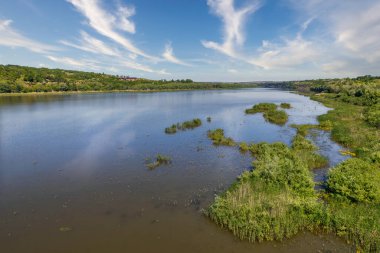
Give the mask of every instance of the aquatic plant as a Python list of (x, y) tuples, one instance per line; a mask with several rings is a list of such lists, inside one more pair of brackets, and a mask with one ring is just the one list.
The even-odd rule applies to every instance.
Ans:
[(277, 109), (277, 105), (273, 103), (260, 103), (255, 105), (252, 108), (248, 109), (247, 108), (245, 112), (248, 114), (253, 114), (261, 112), (273, 111)]
[(159, 154), (157, 154), (154, 161), (150, 162), (146, 164), (147, 167), (152, 170), (162, 165), (167, 165), (172, 163), (172, 161), (170, 157)]
[(165, 133), (168, 134), (174, 134), (178, 132), (176, 131), (184, 131), (189, 129), (193, 129), (202, 125), (202, 123), (201, 119), (197, 118), (192, 120), (183, 122), (181, 123), (173, 124), (172, 126), (165, 128)]
[(235, 146), (236, 144), (234, 140), (232, 138), (224, 136), (224, 130), (222, 129), (217, 129), (213, 130), (209, 130), (208, 132), (208, 136), (213, 142), (213, 144), (219, 146), (219, 145), (230, 146)]
[(284, 125), (288, 120), (288, 116), (286, 112), (284, 111), (279, 110), (275, 110), (273, 111), (268, 111), (263, 113), (264, 118), (271, 123), (273, 123), (279, 125)]
[(263, 116), (268, 122), (280, 125), (284, 125), (288, 120), (288, 116), (286, 112), (281, 110), (277, 110), (277, 105), (273, 103), (261, 103), (255, 105), (251, 108), (245, 110), (245, 114), (250, 114), (263, 113)]
[(294, 124), (289, 125), (293, 128), (295, 128), (297, 130), (297, 134), (305, 137), (306, 136), (309, 134), (309, 130), (312, 129), (318, 128), (318, 125), (308, 124), (299, 124), (301, 125)]
[(239, 149), (241, 152), (245, 152), (249, 151), (249, 147), (247, 143), (245, 142), (241, 142), (239, 145)]
[(182, 130), (193, 129), (202, 125), (202, 123), (201, 119), (197, 118), (189, 121), (186, 121), (181, 124), (177, 124), (177, 128), (178, 130)]
[(281, 103), (280, 106), (281, 108), (286, 109), (290, 109), (291, 108), (291, 104), (289, 103)]
[(175, 134), (177, 131), (177, 125), (174, 124), (170, 127), (165, 128), (165, 133), (168, 134)]

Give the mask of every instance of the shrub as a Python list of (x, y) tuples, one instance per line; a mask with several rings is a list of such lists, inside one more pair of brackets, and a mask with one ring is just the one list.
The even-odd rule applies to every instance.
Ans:
[(338, 165), (329, 172), (327, 184), (328, 190), (335, 195), (342, 197), (354, 202), (380, 202), (380, 168), (373, 163), (370, 163), (361, 159), (355, 158), (351, 158)]
[(365, 118), (367, 122), (371, 125), (375, 127), (380, 128), (380, 104), (376, 104), (376, 105), (370, 107), (366, 110), (365, 114)]

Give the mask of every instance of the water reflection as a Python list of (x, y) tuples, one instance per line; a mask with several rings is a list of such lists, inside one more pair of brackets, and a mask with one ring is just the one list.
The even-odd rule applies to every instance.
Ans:
[[(253, 244), (239, 241), (229, 233), (220, 229), (202, 215), (201, 210), (210, 204), (215, 194), (222, 192), (234, 181), (236, 177), (251, 166), (251, 158), (240, 154), (238, 150), (226, 147), (213, 147), (207, 137), (207, 129), (224, 128), (227, 135), (239, 141), (269, 142), (282, 141), (289, 144), (296, 131), (288, 125), (294, 123), (316, 123), (316, 116), (325, 113), (328, 109), (308, 98), (287, 92), (267, 89), (247, 89), (243, 90), (146, 93), (123, 93), (45, 96), (0, 97), (0, 241), (3, 252), (73, 252), (137, 252), (308, 252), (312, 249), (336, 252), (346, 252), (350, 249), (340, 240), (332, 236), (303, 234), (284, 242)], [(244, 110), (258, 102), (291, 103), (289, 123), (282, 127), (265, 122), (262, 115), (245, 115)], [(338, 152), (339, 146), (331, 142), (327, 133), (317, 132), (313, 139), (321, 148), (321, 153), (328, 155), (332, 166), (343, 158)], [(174, 123), (200, 117), (203, 121), (203, 127), (169, 136), (164, 134), (164, 128)], [(147, 170), (144, 164), (145, 158), (154, 156), (158, 153), (172, 156), (173, 162), (172, 166), (158, 168), (152, 171)], [(59, 227), (71, 227), (72, 231), (65, 233), (59, 232)], [(212, 123), (205, 122), (208, 116), (212, 117)], [(327, 172), (322, 170), (321, 177)]]

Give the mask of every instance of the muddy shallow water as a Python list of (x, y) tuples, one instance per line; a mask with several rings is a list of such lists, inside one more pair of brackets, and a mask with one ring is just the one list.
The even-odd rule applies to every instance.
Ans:
[[(38, 253), (49, 252), (63, 253), (74, 252), (108, 253), (131, 252), (348, 252), (352, 249), (336, 236), (302, 233), (289, 240), (256, 244), (240, 241), (208, 220), (200, 211), (211, 203), (215, 195), (224, 191), (242, 171), (250, 169), (252, 159), (247, 155), (243, 155), (233, 148), (212, 146), (207, 137), (207, 129), (225, 128), (225, 134), (239, 141), (281, 141), (289, 144), (296, 131), (288, 126), (293, 123), (316, 123), (316, 116), (327, 112), (328, 108), (305, 97), (284, 91), (265, 89), (245, 89), (241, 90), (200, 91), (157, 93), (124, 93), (40, 96), (0, 97), (0, 245), (2, 253), (34, 252)], [(260, 114), (245, 116), (244, 110), (258, 102), (291, 103), (293, 108), (287, 111), (290, 116), (288, 124), (282, 127), (267, 123)], [(329, 139), (329, 134), (317, 131), (312, 138), (321, 148), (321, 152), (329, 157), (332, 166), (344, 158), (338, 152), (340, 147)], [(182, 132), (172, 135), (164, 135), (164, 128), (172, 124), (200, 117), (204, 124), (195, 130)], [(146, 158), (155, 156), (158, 152), (174, 159), (172, 165), (150, 170), (144, 166)], [(315, 171), (317, 181), (323, 180), (326, 170)], [(205, 121), (209, 115), (212, 119), (211, 124)]]

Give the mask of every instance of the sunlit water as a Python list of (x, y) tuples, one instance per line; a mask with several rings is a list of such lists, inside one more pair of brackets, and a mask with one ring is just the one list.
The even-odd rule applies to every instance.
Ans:
[[(211, 204), (215, 194), (223, 192), (243, 171), (251, 168), (251, 156), (240, 154), (236, 148), (214, 147), (207, 138), (207, 129), (223, 128), (226, 134), (237, 141), (270, 142), (280, 141), (289, 144), (296, 131), (288, 125), (295, 123), (316, 123), (316, 116), (327, 112), (328, 108), (306, 97), (283, 91), (264, 89), (246, 89), (242, 90), (203, 91), (157, 93), (124, 93), (42, 96), (0, 97), (0, 253), (34, 252), (38, 253), (99, 252), (115, 253), (122, 252), (325, 252), (346, 252), (351, 249), (341, 240), (331, 235), (317, 235), (302, 233), (289, 240), (256, 244), (240, 241), (208, 220), (200, 211)], [(288, 124), (283, 127), (267, 123), (261, 115), (245, 115), (244, 110), (258, 102), (291, 103), (293, 108), (287, 111), (290, 115)], [(320, 152), (329, 157), (332, 165), (344, 159), (338, 152), (340, 147), (329, 139), (329, 133), (317, 132), (313, 139), (321, 148)], [(195, 130), (166, 135), (163, 129), (171, 124), (200, 117), (204, 124)], [(150, 170), (145, 167), (146, 158), (153, 157), (158, 153), (170, 156), (173, 161), (172, 165)], [(315, 171), (317, 181), (323, 180), (327, 170)], [(208, 115), (213, 119), (211, 123), (205, 122)]]

